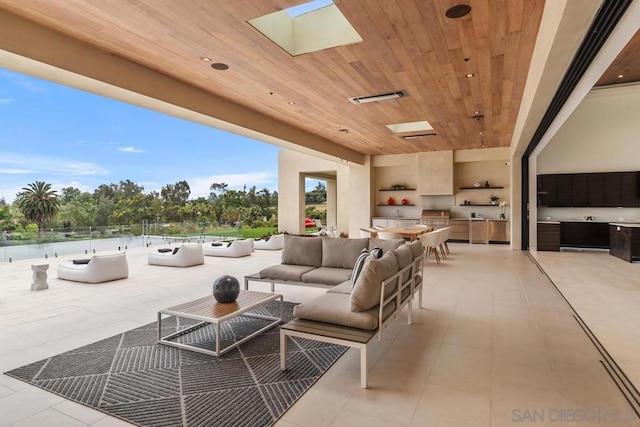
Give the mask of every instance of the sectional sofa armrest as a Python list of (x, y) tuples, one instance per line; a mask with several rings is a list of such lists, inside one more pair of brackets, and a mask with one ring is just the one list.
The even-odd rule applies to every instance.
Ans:
[[(383, 328), (392, 318), (396, 318), (401, 309), (409, 302), (408, 307), (408, 322), (410, 325), (412, 320), (411, 311), (411, 305), (410, 303), (412, 296), (414, 281), (414, 275), (413, 273), (414, 263), (412, 262), (393, 275), (382, 281), (380, 296), (380, 303), (378, 307), (378, 320), (379, 324), (377, 337), (380, 341)], [(384, 308), (389, 304), (394, 304), (395, 307), (391, 314), (386, 317), (383, 314)], [(411, 273), (406, 281), (401, 281), (407, 271), (411, 271)], [(405, 294), (406, 289), (409, 293)]]

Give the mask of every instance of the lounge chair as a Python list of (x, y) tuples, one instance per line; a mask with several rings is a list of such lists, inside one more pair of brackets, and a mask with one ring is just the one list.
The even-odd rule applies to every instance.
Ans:
[(151, 265), (156, 265), (176, 267), (187, 267), (204, 264), (204, 256), (202, 244), (182, 244), (172, 251), (166, 252), (160, 252), (156, 251), (148, 254), (148, 263)]
[(283, 249), (284, 245), (284, 234), (278, 234), (270, 236), (268, 240), (260, 240), (254, 241), (254, 249), (259, 250), (279, 250)]
[(227, 245), (217, 246), (211, 246), (205, 243), (203, 247), (204, 255), (207, 256), (230, 257), (234, 258), (237, 257), (250, 256), (254, 247), (254, 243), (253, 239), (247, 239), (245, 240), (234, 240)]
[(94, 255), (89, 259), (87, 263), (79, 264), (71, 262), (58, 265), (57, 273), (58, 279), (87, 283), (100, 283), (114, 280), (123, 279), (128, 277), (128, 265), (125, 252), (120, 252), (115, 254), (99, 255)]

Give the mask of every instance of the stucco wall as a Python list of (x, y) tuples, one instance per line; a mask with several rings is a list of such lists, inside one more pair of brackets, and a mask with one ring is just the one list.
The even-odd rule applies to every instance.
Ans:
[[(279, 173), (278, 186), (278, 230), (293, 233), (304, 233), (304, 176), (335, 175), (335, 223), (338, 233), (345, 232), (352, 236), (358, 236), (358, 228), (368, 226), (371, 215), (371, 176), (370, 159), (366, 157), (364, 166), (344, 162), (340, 163), (322, 159), (291, 150), (283, 150), (279, 152), (278, 169)], [(329, 198), (334, 192), (333, 188), (329, 188), (328, 194)], [(333, 225), (331, 221), (331, 214), (328, 218), (328, 224)], [(328, 206), (333, 202), (328, 201)]]
[(640, 109), (640, 84), (630, 86), (626, 85), (615, 87), (596, 89), (589, 93), (538, 156), (537, 169), (538, 174), (625, 171), (640, 170), (640, 144), (638, 140), (640, 133), (640, 121), (637, 113)]

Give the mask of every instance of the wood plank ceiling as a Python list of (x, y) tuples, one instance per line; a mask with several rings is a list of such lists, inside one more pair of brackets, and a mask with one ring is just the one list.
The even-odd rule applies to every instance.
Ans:
[[(519, 108), (544, 4), (544, 0), (466, 0), (473, 10), (466, 16), (455, 19), (445, 18), (445, 10), (458, 3), (451, 0), (334, 0), (336, 5), (365, 41), (359, 43), (292, 57), (249, 25), (247, 20), (302, 3), (298, 0), (92, 0), (74, 1), (0, 0), (0, 7), (14, 14), (150, 68), (345, 146), (363, 154), (394, 154), (426, 151), (509, 146)], [(406, 140), (394, 134), (384, 125), (424, 120), (433, 126), (436, 136)], [(390, 92), (405, 89), (408, 96), (395, 100), (357, 105), (350, 103), (346, 98)], [(230, 65), (227, 71), (215, 71), (202, 57)]]
[(640, 82), (640, 31), (638, 31), (603, 74), (598, 81), (595, 86), (605, 86), (615, 84), (620, 84), (636, 82)]

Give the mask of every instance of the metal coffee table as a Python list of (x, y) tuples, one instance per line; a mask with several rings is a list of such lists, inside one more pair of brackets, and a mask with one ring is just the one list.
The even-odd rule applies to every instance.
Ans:
[[(181, 304), (158, 311), (158, 343), (214, 356), (220, 356), (266, 330), (278, 325), (281, 321), (283, 314), (283, 295), (277, 294), (241, 290), (235, 303), (218, 303), (213, 296), (204, 297), (197, 300)], [(267, 325), (246, 336), (240, 340), (221, 349), (220, 330), (223, 323), (241, 315), (243, 316), (273, 321)], [(210, 324), (214, 326), (215, 332), (215, 351), (205, 349), (191, 344), (175, 342), (170, 340)], [(199, 323), (166, 336), (162, 336), (162, 315), (173, 316), (186, 319), (199, 320)], [(280, 317), (274, 317), (247, 312), (255, 309), (280, 298)]]

